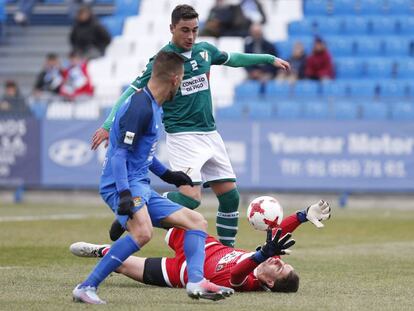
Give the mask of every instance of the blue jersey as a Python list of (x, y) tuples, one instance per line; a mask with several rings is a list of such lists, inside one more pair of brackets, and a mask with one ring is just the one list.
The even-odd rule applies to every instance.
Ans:
[(129, 189), (131, 180), (149, 183), (149, 170), (160, 176), (167, 170), (154, 156), (159, 137), (159, 128), (161, 127), (162, 113), (162, 109), (155, 100), (149, 89), (146, 86), (143, 90), (132, 95), (117, 112), (110, 132), (109, 143), (109, 147), (107, 152), (100, 184), (101, 191), (115, 185), (118, 192)]

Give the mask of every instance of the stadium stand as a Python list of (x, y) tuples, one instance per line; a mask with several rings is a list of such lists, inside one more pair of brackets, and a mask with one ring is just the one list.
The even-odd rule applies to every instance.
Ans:
[[(312, 119), (373, 119), (377, 118), (410, 119), (414, 95), (414, 40), (412, 35), (414, 31), (413, 2), (409, 0), (262, 0), (268, 20), (264, 28), (265, 36), (274, 41), (280, 57), (289, 59), (295, 42), (302, 42), (307, 54), (311, 53), (315, 34), (321, 36), (327, 45), (335, 65), (335, 79), (319, 82), (300, 80), (293, 84), (277, 80), (264, 84), (245, 80), (246, 76), (244, 69), (228, 68), (224, 66), (213, 66), (211, 74), (211, 85), (217, 118), (244, 118), (265, 119), (270, 116), (283, 119), (297, 118)], [(95, 90), (93, 103), (97, 108), (92, 109), (91, 116), (95, 116), (97, 111), (107, 111), (125, 87), (144, 69), (148, 59), (170, 39), (169, 26), (170, 13), (174, 6), (184, 1), (178, 0), (96, 0), (94, 10), (113, 37), (104, 57), (90, 61), (88, 68)], [(30, 91), (44, 55), (51, 50), (65, 57), (69, 49), (66, 40), (69, 22), (66, 16), (67, 10), (63, 0), (47, 0), (36, 6), (30, 27), (23, 31), (12, 26), (12, 15), (16, 9), (16, 1), (0, 0), (0, 28), (4, 20), (9, 26), (6, 44), (0, 45), (0, 54), (8, 56), (0, 60), (0, 83), (8, 78), (18, 81), (23, 90)], [(210, 42), (227, 51), (243, 51), (243, 38), (224, 37), (220, 38), (203, 37), (198, 40)], [(194, 6), (200, 14), (200, 25), (206, 19), (214, 0), (191, 0), (186, 2)], [(54, 113), (45, 112), (45, 106), (33, 108), (35, 116), (54, 117)], [(153, 11), (158, 11), (159, 18), (153, 19)], [(53, 24), (45, 29), (37, 26)], [(76, 113), (68, 113), (73, 119)], [(406, 109), (407, 115), (400, 113)]]
[[(336, 80), (314, 83), (302, 80), (290, 86), (282, 87), (283, 84), (270, 82), (263, 97), (278, 109), (277, 117), (284, 117), (278, 112), (286, 110), (289, 117), (291, 107), (301, 106), (291, 114), (299, 118), (312, 119), (319, 118), (380, 120), (390, 118), (400, 118), (402, 109), (411, 111), (409, 107), (413, 106), (414, 85), (412, 80), (414, 76), (414, 40), (411, 35), (414, 29), (413, 13), (414, 3), (408, 0), (305, 0), (303, 4), (303, 19), (289, 23), (287, 40), (275, 42), (281, 58), (288, 58), (296, 41), (302, 42), (307, 53), (311, 52), (314, 36), (321, 36), (326, 42), (335, 64)], [(244, 82), (236, 87), (236, 101), (237, 96), (248, 82)], [(291, 105), (276, 103), (281, 98), (288, 99)], [(393, 103), (401, 99), (407, 100), (403, 104), (399, 104), (397, 109)], [(411, 114), (407, 113), (406, 119), (410, 119)]]

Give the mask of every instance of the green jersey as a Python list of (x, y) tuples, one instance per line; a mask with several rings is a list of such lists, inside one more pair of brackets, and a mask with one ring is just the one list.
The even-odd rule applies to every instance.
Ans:
[[(185, 51), (170, 43), (161, 50), (177, 52), (184, 56), (185, 60), (183, 81), (174, 100), (163, 105), (164, 115), (163, 119), (166, 131), (170, 133), (193, 132), (207, 132), (215, 130), (215, 123), (212, 112), (212, 103), (209, 80), (210, 78), (210, 66), (223, 64), (232, 67), (243, 67), (261, 64), (273, 64), (276, 58), (275, 56), (267, 54), (228, 53), (220, 51), (214, 46), (206, 42), (195, 43), (191, 51)], [(131, 85), (120, 97), (102, 126), (106, 130), (110, 130), (116, 112), (119, 108), (136, 90), (145, 87), (150, 78), (152, 69), (153, 58), (152, 58), (141, 76), (137, 77)]]
[[(163, 51), (180, 53), (185, 59), (184, 68), (184, 76), (180, 87), (176, 95), (172, 101), (163, 103), (163, 109), (164, 113), (163, 120), (166, 132), (169, 133), (192, 132), (205, 132), (214, 131), (216, 128), (213, 115), (212, 100), (210, 88), (210, 69), (211, 65), (220, 65), (225, 63), (228, 58), (228, 54), (220, 51), (214, 46), (206, 42), (201, 42), (193, 45), (192, 50), (185, 52), (171, 43), (162, 48)], [(137, 78), (131, 85), (135, 88), (143, 88), (147, 83), (150, 78), (152, 69), (153, 59), (152, 57), (143, 74)]]

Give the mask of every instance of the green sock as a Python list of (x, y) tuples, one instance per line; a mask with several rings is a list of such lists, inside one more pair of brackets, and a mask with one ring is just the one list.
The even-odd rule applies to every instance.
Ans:
[(227, 246), (234, 247), (235, 239), (238, 229), (238, 222), (239, 214), (238, 210), (239, 202), (239, 193), (236, 187), (235, 189), (221, 195), (217, 196), (219, 202), (219, 206), (217, 214), (216, 224), (217, 234), (219, 239), (221, 243)]
[(167, 194), (167, 198), (172, 201), (178, 204), (193, 210), (197, 208), (200, 204), (201, 202), (183, 194), (177, 191), (175, 192), (168, 192)]

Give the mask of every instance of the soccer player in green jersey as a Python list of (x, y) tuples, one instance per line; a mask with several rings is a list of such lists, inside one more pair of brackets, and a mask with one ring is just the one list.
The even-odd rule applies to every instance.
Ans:
[[(218, 50), (214, 45), (206, 42), (195, 42), (199, 28), (198, 13), (190, 5), (179, 5), (172, 11), (170, 30), (172, 34), (172, 41), (161, 49), (164, 51), (172, 51), (180, 54), (185, 58), (184, 71), (184, 77), (179, 90), (173, 101), (165, 103), (163, 121), (167, 133), (166, 140), (170, 165), (173, 171), (184, 171), (193, 179), (195, 187), (184, 185), (179, 187), (179, 191), (166, 193), (169, 199), (181, 205), (194, 209), (200, 205), (201, 197), (201, 184), (211, 187), (219, 202), (216, 223), (218, 238), (224, 245), (233, 246), (238, 228), (238, 215), (239, 195), (236, 185), (236, 179), (223, 140), (217, 131), (213, 115), (212, 101), (210, 87), (210, 66), (215, 65), (223, 65), (233, 67), (244, 67), (259, 64), (269, 63), (285, 70), (290, 70), (289, 63), (272, 55), (262, 54), (230, 53)], [(137, 77), (119, 99), (101, 128), (95, 132), (92, 142), (92, 149), (96, 149), (102, 142), (108, 139), (108, 132), (111, 127), (115, 113), (129, 96), (146, 85), (151, 75), (153, 59), (152, 58), (141, 76)], [(116, 228), (120, 228), (115, 222), (112, 227), (111, 238), (117, 238)]]

